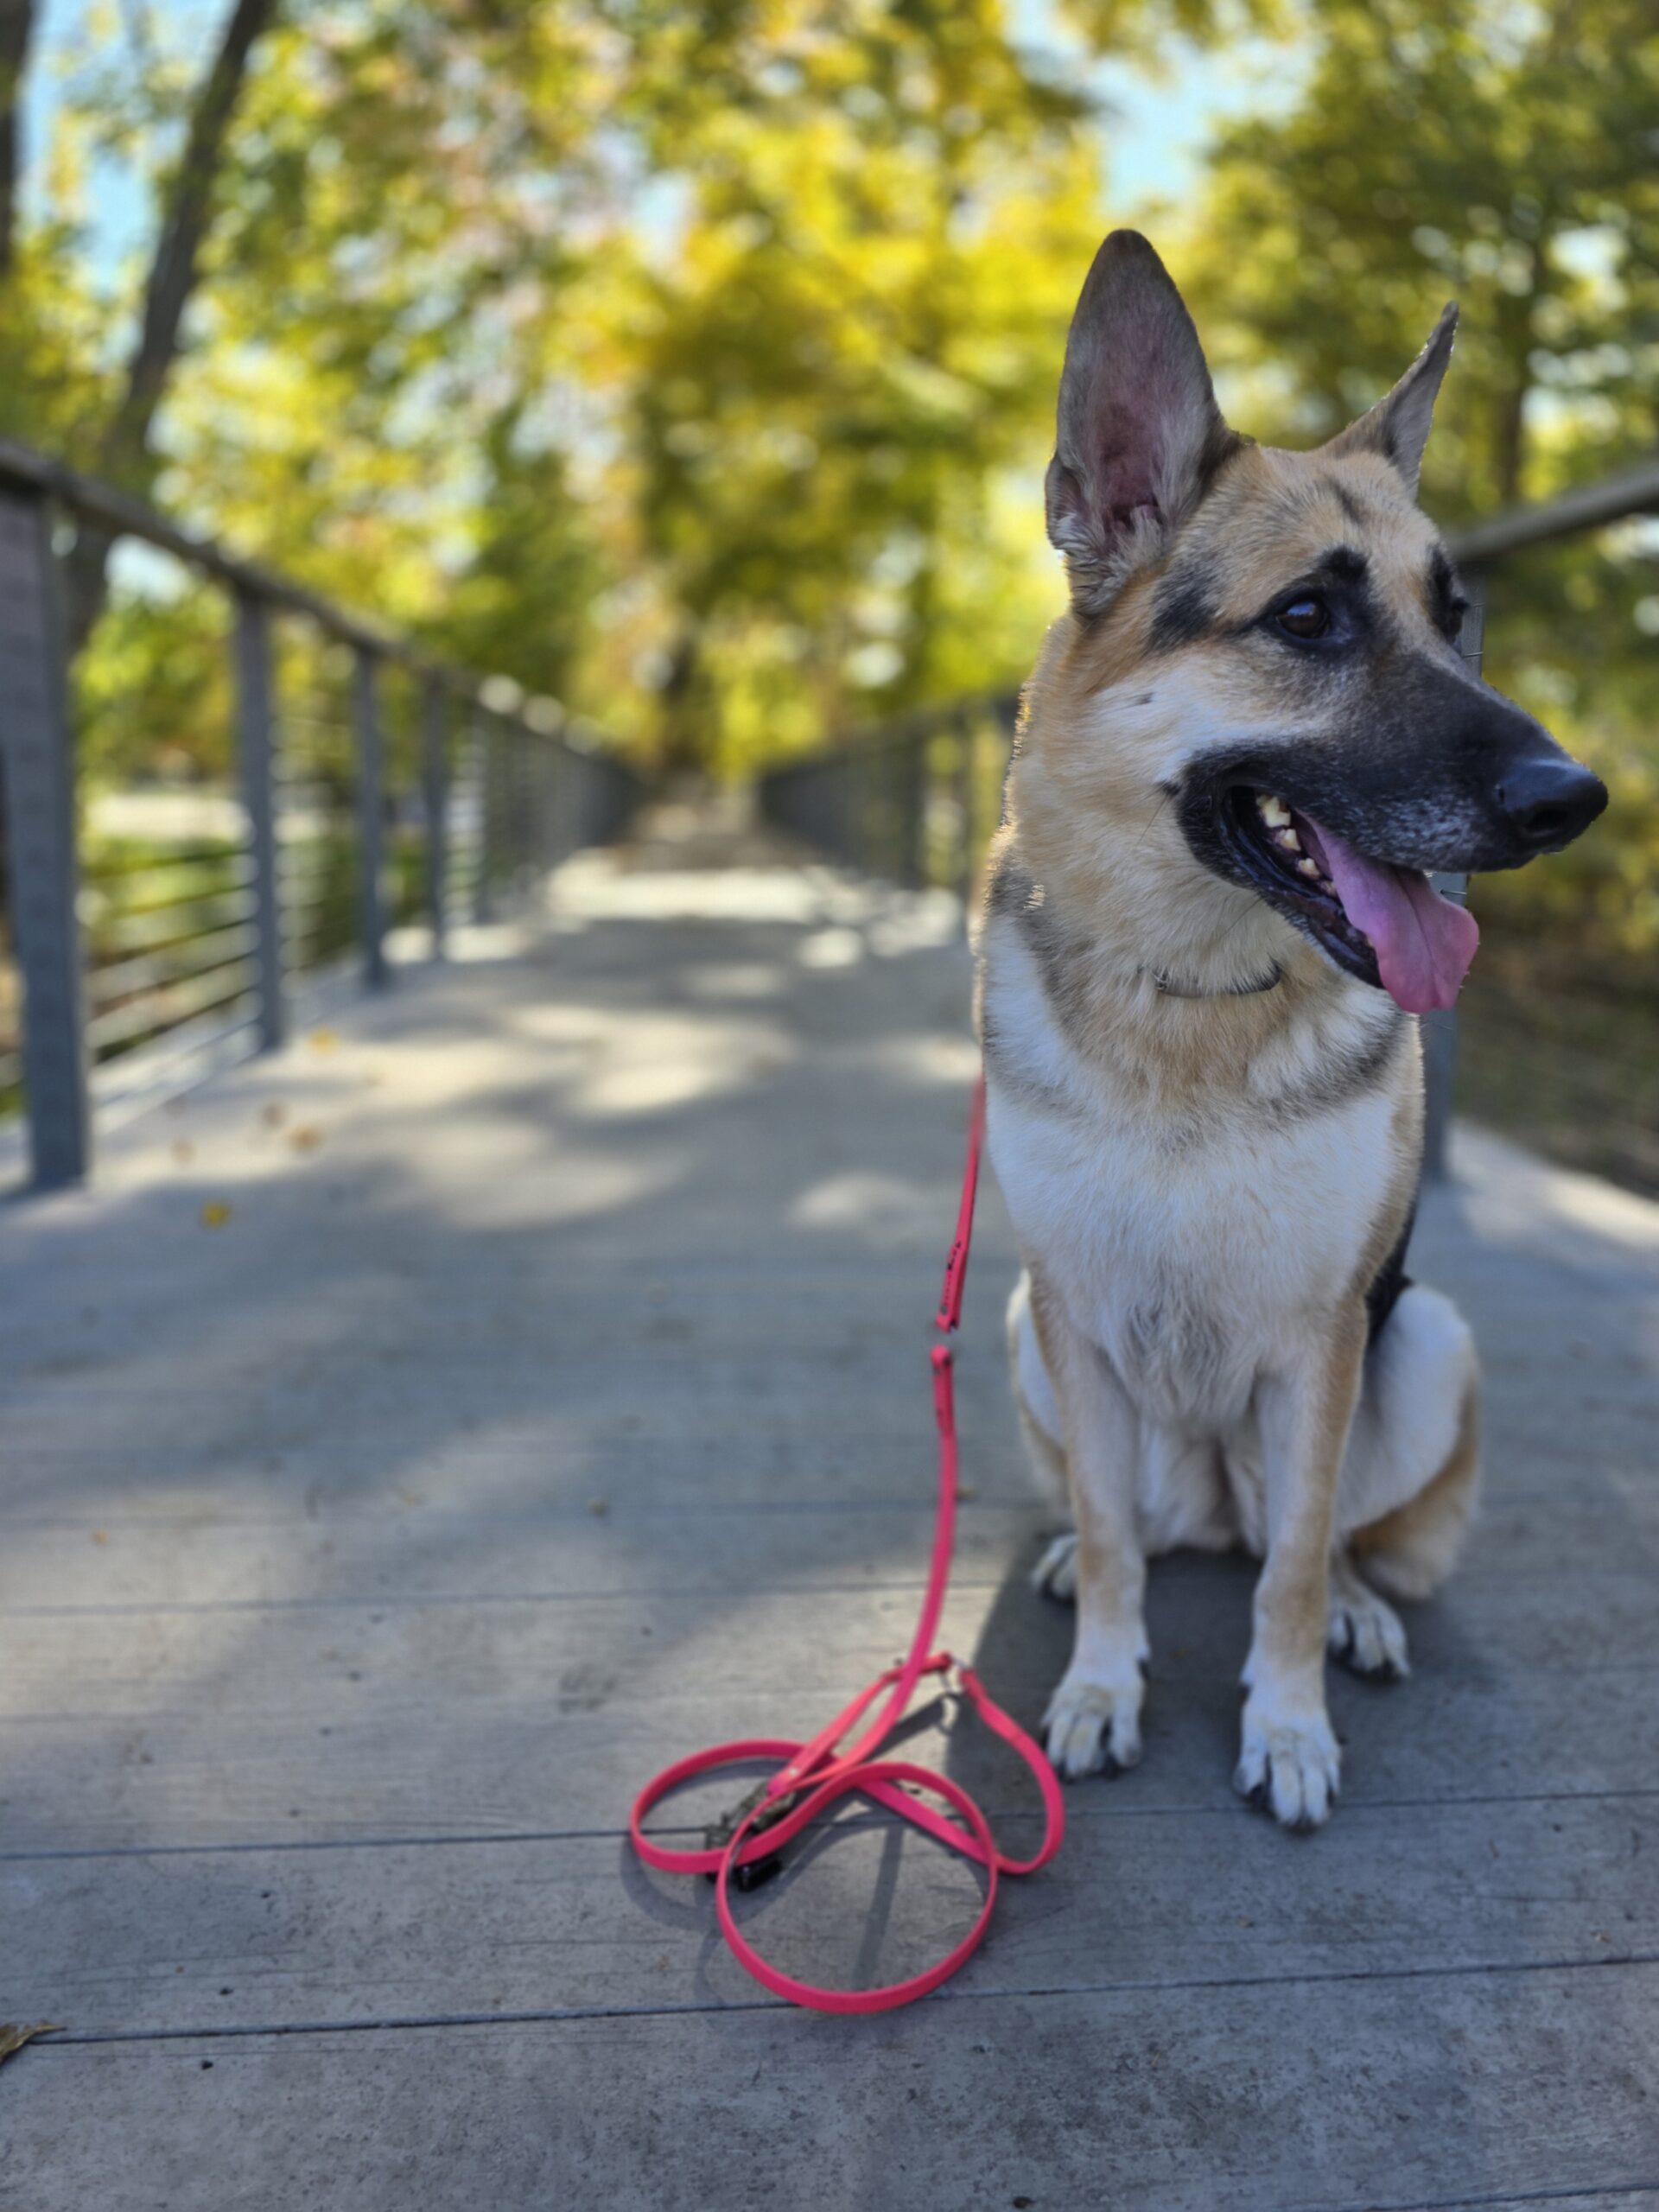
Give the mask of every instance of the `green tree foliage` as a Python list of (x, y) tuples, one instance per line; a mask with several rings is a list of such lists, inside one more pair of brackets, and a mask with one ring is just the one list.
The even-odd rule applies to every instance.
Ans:
[[(213, 95), (216, 72), (156, 41), (147, 10), (111, 19), (72, 76), (41, 219), (24, 227), (3, 304), (20, 352), (0, 404), (3, 426), (118, 476), (310, 582), (585, 707), (650, 752), (736, 767), (912, 696), (1015, 674), (1039, 611), (1028, 517), (1012, 528), (1005, 472), (1039, 461), (1061, 331), (1096, 227), (1096, 153), (1083, 103), (1020, 55), (995, 3), (595, 0), (525, 10), (467, 0), (293, 0), (277, 16), (238, 0), (221, 40), (245, 24), (233, 111)], [(160, 243), (142, 269), (94, 270), (87, 196), (100, 162), (148, 186)], [(196, 185), (190, 276), (158, 380), (152, 346), (135, 414), (136, 370), (187, 177)], [(129, 722), (132, 766), (189, 730), (137, 709)], [(143, 596), (118, 621), (130, 667)], [(210, 178), (200, 157), (205, 113), (215, 124)], [(113, 765), (116, 732), (92, 754)]]
[(1098, 225), (1096, 152), (1082, 103), (1020, 59), (992, 0), (832, 8), (810, 0), (728, 7), (585, 5), (523, 11), (363, 1), (290, 13), (250, 92), (238, 156), (241, 181), (217, 236), (206, 308), (214, 336), (181, 374), (168, 434), (178, 497), (335, 590), (374, 574), (379, 602), (466, 658), (500, 663), (532, 688), (556, 688), (663, 757), (741, 767), (912, 697), (1015, 674), (1038, 616), (1028, 516), (1010, 530), (1003, 473), (1039, 461), (1063, 325)]
[[(109, 12), (72, 73), (54, 143), (22, 149), (37, 186), (0, 266), (9, 352), (0, 426), (117, 474), (308, 582), (587, 710), (648, 757), (711, 760), (730, 773), (905, 704), (1016, 681), (1058, 597), (1038, 495), (1065, 319), (1103, 222), (1103, 127), (1084, 69), (1023, 47), (999, 0), (293, 0), (263, 15), (218, 138), (176, 342), (141, 441), (115, 439), (158, 254), (112, 271), (93, 255), (89, 196), (111, 162), (149, 193), (155, 239), (164, 237), (213, 79), (213, 57), (165, 43), (166, 10)], [(1073, 0), (1052, 13), (1089, 50), (1155, 58), (1166, 36), (1281, 38), (1295, 94), (1222, 137), (1202, 193), (1157, 229), (1195, 303), (1236, 412), (1256, 431), (1303, 443), (1336, 428), (1398, 372), (1450, 292), (1464, 300), (1464, 332), (1429, 462), (1429, 503), (1450, 520), (1593, 476), (1653, 445), (1659, 359), (1659, 64), (1648, 2), (1315, 0), (1217, 12), (1199, 0)], [(1627, 529), (1507, 569), (1495, 591), (1494, 670), (1630, 780), (1644, 775), (1659, 605), (1648, 540)], [(129, 582), (92, 656), (149, 657), (156, 709), (115, 709), (114, 663), (84, 679), (103, 716), (91, 759), (111, 775), (185, 750), (222, 760), (196, 725), (219, 698), (216, 625)], [(1617, 871), (1602, 889), (1628, 931), (1638, 904)], [(8, 53), (29, 0), (0, 0)]]
[(1023, 75), (997, 35), (995, 9), (871, 15), (865, 36), (773, 55), (747, 104), (707, 115), (692, 142), (675, 237), (640, 270), (630, 322), (634, 359), (623, 429), (633, 488), (638, 562), (660, 633), (646, 667), (658, 680), (670, 753), (693, 758), (711, 724), (733, 766), (874, 710), (1013, 672), (1031, 634), (969, 637), (963, 626), (996, 607), (988, 566), (1016, 582), (1024, 564), (996, 505), (1004, 473), (1032, 460), (1051, 410), (1057, 343), (1097, 225), (1092, 150), (1078, 135), (1076, 103)]

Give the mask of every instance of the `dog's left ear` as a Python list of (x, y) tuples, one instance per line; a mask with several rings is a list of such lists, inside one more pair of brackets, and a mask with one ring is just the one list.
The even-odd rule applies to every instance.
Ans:
[(1459, 315), (1458, 302), (1447, 302), (1428, 340), (1413, 364), (1388, 394), (1321, 449), (1332, 457), (1358, 452), (1376, 452), (1392, 464), (1414, 497), (1417, 490), (1422, 457), (1429, 433), (1435, 401), (1451, 356)]

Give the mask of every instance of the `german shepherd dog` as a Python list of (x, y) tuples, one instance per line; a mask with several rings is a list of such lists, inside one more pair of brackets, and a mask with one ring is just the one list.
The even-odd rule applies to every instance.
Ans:
[(1064, 1777), (1128, 1768), (1140, 1756), (1146, 1560), (1176, 1545), (1243, 1546), (1264, 1561), (1255, 1590), (1236, 1787), (1293, 1828), (1322, 1823), (1337, 1792), (1339, 1760), (1323, 1688), (1325, 1649), (1370, 1675), (1406, 1672), (1406, 1637), (1389, 1599), (1421, 1598), (1448, 1573), (1471, 1518), (1478, 1481), (1477, 1363), (1469, 1330), (1449, 1300), (1403, 1274), (1423, 1143), (1420, 1013), (1452, 1005), (1477, 944), (1474, 919), (1434, 891), (1425, 872), (1507, 868), (1569, 842), (1602, 810), (1605, 790), (1531, 718), (1468, 672), (1455, 646), (1465, 605), (1447, 551), (1414, 499), (1421, 460), (1455, 328), (1452, 306), (1395, 389), (1332, 441), (1306, 454), (1262, 448), (1224, 423), (1192, 321), (1151, 245), (1126, 231), (1107, 238), (1086, 280), (1067, 343), (1046, 509), (1071, 590), (1027, 687), (976, 938), (990, 1153), (1025, 1262), (1008, 1313), (1014, 1386), (1033, 1461), (1068, 1491), (1076, 1533), (1057, 1542), (1039, 1575), (1077, 1607), (1073, 1655), (1045, 1717), (1048, 1754)]

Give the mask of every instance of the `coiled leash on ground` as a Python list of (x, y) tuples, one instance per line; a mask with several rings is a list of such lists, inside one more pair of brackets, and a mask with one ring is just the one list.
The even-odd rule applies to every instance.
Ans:
[[(959, 1475), (951, 1351), (941, 1344), (931, 1350), (935, 1413), (939, 1441), (938, 1504), (928, 1586), (908, 1656), (867, 1687), (808, 1744), (769, 1738), (740, 1739), (694, 1753), (664, 1770), (639, 1794), (632, 1808), (629, 1835), (640, 1860), (658, 1871), (712, 1877), (719, 1925), (735, 1957), (764, 1987), (801, 2005), (838, 2014), (871, 2014), (911, 2003), (940, 1986), (970, 1957), (988, 1929), (1001, 1875), (1030, 1874), (1056, 1854), (1064, 1836), (1064, 1813), (1058, 1783), (1040, 1747), (988, 1694), (971, 1669), (931, 1648), (944, 1599), (952, 1551)], [(767, 1963), (736, 1925), (730, 1890), (751, 1888), (776, 1870), (778, 1852), (839, 1799), (860, 1793), (985, 1868), (986, 1889), (977, 1916), (961, 1942), (936, 1963), (909, 1979), (868, 1990), (839, 1991), (806, 1983)], [(960, 1691), (990, 1729), (1013, 1747), (1031, 1770), (1043, 1798), (1046, 1826), (1040, 1847), (1032, 1858), (1014, 1861), (998, 1851), (983, 1811), (960, 1785), (933, 1769), (874, 1756), (903, 1718), (918, 1681), (925, 1675), (948, 1675), (954, 1669)], [(643, 1821), (660, 1799), (687, 1782), (728, 1765), (771, 1759), (780, 1765), (714, 1829), (704, 1849), (673, 1849), (645, 1835)], [(970, 1242), (985, 1112), (983, 1075), (975, 1087), (958, 1220), (935, 1325), (947, 1334), (958, 1325)], [(879, 1714), (849, 1750), (837, 1751), (842, 1738), (887, 1692)]]

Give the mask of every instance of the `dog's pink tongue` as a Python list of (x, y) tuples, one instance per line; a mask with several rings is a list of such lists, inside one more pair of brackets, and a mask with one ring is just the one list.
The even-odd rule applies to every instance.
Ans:
[(1478, 944), (1478, 925), (1467, 910), (1442, 898), (1421, 872), (1402, 869), (1369, 859), (1335, 832), (1309, 818), (1347, 918), (1371, 942), (1384, 988), (1405, 1011), (1417, 1013), (1452, 1007)]

